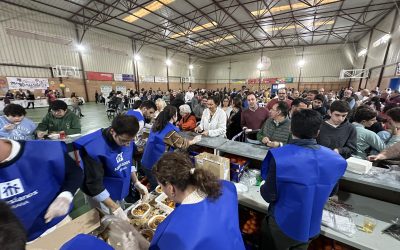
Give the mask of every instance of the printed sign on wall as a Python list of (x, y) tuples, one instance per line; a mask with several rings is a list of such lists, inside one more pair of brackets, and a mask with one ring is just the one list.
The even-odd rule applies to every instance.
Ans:
[(49, 87), (49, 83), (47, 78), (25, 78), (11, 77), (7, 77), (7, 80), (9, 89), (27, 89), (31, 90), (38, 89), (46, 89)]
[(113, 74), (111, 73), (93, 72), (88, 71), (87, 73), (86, 71), (87, 79), (90, 80), (108, 81), (112, 81), (113, 79)]

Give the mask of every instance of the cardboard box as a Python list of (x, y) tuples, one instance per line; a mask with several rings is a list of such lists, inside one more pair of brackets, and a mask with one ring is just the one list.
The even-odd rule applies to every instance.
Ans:
[(92, 232), (96, 229), (100, 227), (100, 213), (95, 209), (93, 209), (69, 222), (64, 225), (57, 228), (53, 231), (46, 235), (38, 239), (32, 243), (26, 246), (26, 250), (53, 250), (60, 249), (61, 246), (74, 237), (78, 234), (82, 233), (84, 234), (88, 234)]
[(196, 158), (195, 159), (195, 164), (197, 168), (202, 168), (206, 169), (210, 171), (218, 177), (218, 178), (230, 181), (230, 160), (227, 158), (212, 154), (204, 152), (194, 157)]

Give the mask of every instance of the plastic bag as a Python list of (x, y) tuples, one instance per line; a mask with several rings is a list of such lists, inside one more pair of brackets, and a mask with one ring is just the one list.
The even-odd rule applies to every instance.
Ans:
[(392, 221), (394, 223), (382, 231), (382, 233), (387, 234), (400, 241), (400, 219), (398, 218)]
[(102, 218), (101, 223), (102, 227), (104, 230), (102, 234), (109, 244), (117, 250), (143, 250), (149, 248), (149, 243), (130, 223), (119, 218), (111, 215), (107, 215)]
[(241, 183), (247, 186), (255, 186), (259, 183), (260, 175), (260, 170), (252, 169), (249, 170), (244, 172), (242, 177), (241, 178), (240, 183)]
[(326, 204), (323, 211), (322, 220), (322, 225), (326, 226), (330, 228), (347, 236), (352, 237), (356, 232), (356, 226), (348, 210), (348, 206), (346, 204), (333, 201), (329, 200)]

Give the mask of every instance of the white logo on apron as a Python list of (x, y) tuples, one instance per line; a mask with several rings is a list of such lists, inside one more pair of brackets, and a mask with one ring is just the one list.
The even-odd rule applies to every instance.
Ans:
[(0, 183), (0, 198), (2, 199), (6, 199), (22, 193), (24, 192), (24, 189), (21, 182), (19, 178), (18, 179), (10, 180), (12, 181)]

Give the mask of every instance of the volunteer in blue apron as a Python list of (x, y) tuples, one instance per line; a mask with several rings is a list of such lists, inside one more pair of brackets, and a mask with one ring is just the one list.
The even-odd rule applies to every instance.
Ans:
[(138, 109), (131, 109), (127, 111), (126, 115), (132, 116), (136, 117), (139, 123), (139, 127), (138, 136), (141, 136), (143, 132), (143, 127), (151, 128), (151, 126), (146, 126), (146, 120), (150, 121), (154, 118), (155, 110), (157, 110), (157, 108), (154, 102), (149, 100), (147, 101), (142, 102)]
[(153, 172), (161, 186), (164, 193), (176, 203), (176, 207), (172, 213), (158, 226), (150, 245), (150, 250), (167, 250), (171, 249), (178, 250), (202, 250), (207, 249), (230, 250), (244, 250), (245, 248), (239, 226), (238, 205), (237, 194), (235, 186), (228, 181), (220, 180), (210, 172), (201, 168), (195, 168), (192, 162), (186, 154), (174, 152), (164, 154), (154, 167)]
[(118, 115), (112, 122), (111, 128), (101, 129), (80, 138), (74, 142), (74, 147), (79, 150), (80, 155), (84, 168), (84, 181), (81, 190), (90, 197), (91, 204), (97, 207), (101, 207), (105, 212), (109, 212), (123, 219), (127, 219), (126, 215), (121, 207), (118, 203), (124, 199), (129, 193), (131, 179), (135, 187), (142, 195), (143, 199), (147, 199), (148, 191), (146, 187), (138, 181), (136, 174), (136, 169), (133, 165), (132, 157), (135, 149), (134, 138), (139, 128), (138, 120), (134, 116)]
[(318, 145), (316, 141), (322, 121), (320, 114), (314, 110), (301, 110), (292, 114), (291, 127), (293, 139), (285, 146), (269, 150), (262, 164), (261, 176), (266, 182), (261, 187), (261, 195), (269, 204), (268, 213), (262, 224), (262, 235), (261, 249), (307, 249), (310, 240), (319, 235), (323, 208), (338, 181), (345, 172), (347, 165), (345, 159), (337, 153), (328, 148)]
[(191, 145), (201, 140), (201, 136), (196, 136), (190, 141), (184, 138), (178, 134), (179, 130), (174, 124), (177, 120), (177, 108), (171, 105), (167, 105), (162, 112), (158, 115), (152, 128), (148, 139), (146, 144), (141, 163), (144, 171), (151, 185), (151, 190), (155, 189), (157, 182), (153, 175), (151, 171), (153, 166), (158, 160), (164, 152), (168, 151), (172, 151), (175, 149), (187, 149)]
[(28, 241), (34, 240), (47, 230), (61, 222), (68, 214), (72, 206), (73, 195), (82, 183), (83, 175), (82, 170), (73, 159), (68, 156), (65, 143), (58, 141), (23, 141), (19, 142), (11, 140), (0, 139), (0, 198), (8, 204), (23, 224), (28, 236)]

